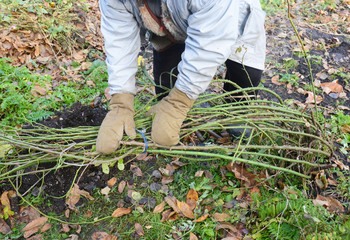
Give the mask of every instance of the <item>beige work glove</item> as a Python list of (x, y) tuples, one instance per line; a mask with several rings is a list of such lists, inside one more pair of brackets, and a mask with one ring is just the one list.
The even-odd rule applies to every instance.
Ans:
[(96, 149), (98, 152), (107, 154), (115, 151), (119, 147), (119, 143), (123, 136), (124, 131), (129, 137), (133, 138), (136, 136), (134, 118), (134, 110), (133, 103), (134, 95), (126, 93), (122, 93), (120, 94), (113, 94), (110, 104), (110, 110), (103, 121), (99, 130), (96, 145)]
[(195, 100), (188, 98), (186, 94), (174, 87), (170, 92), (168, 96), (164, 98), (158, 103), (149, 110), (146, 116), (150, 116), (153, 114), (155, 114), (152, 125), (152, 129), (151, 136), (154, 142), (161, 145), (167, 146), (171, 146), (176, 145), (179, 141), (179, 134), (181, 126)]

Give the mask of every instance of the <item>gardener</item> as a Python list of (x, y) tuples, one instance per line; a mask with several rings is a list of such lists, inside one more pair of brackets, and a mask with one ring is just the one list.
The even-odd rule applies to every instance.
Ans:
[[(161, 101), (150, 109), (148, 115), (155, 114), (152, 126), (152, 139), (159, 144), (169, 146), (176, 145), (179, 141), (179, 134), (182, 123), (198, 95), (205, 91), (216, 72), (218, 66), (225, 63), (227, 68), (226, 78), (244, 88), (258, 85), (264, 68), (265, 54), (265, 39), (264, 20), (265, 14), (261, 9), (259, 0), (114, 0), (100, 0), (101, 18), (101, 29), (104, 36), (110, 87), (112, 98), (110, 104), (110, 111), (105, 118), (100, 128), (97, 140), (97, 151), (104, 153), (111, 153), (117, 149), (124, 132), (132, 138), (136, 135), (135, 130), (133, 102), (133, 97), (136, 92), (135, 81), (135, 74), (137, 70), (137, 60), (141, 42), (140, 30), (146, 29), (149, 33), (154, 50), (153, 69), (156, 86), (156, 94), (166, 93), (166, 88), (172, 88), (168, 96), (160, 96)], [(231, 91), (235, 89), (231, 84), (226, 83), (223, 88), (227, 91)]]

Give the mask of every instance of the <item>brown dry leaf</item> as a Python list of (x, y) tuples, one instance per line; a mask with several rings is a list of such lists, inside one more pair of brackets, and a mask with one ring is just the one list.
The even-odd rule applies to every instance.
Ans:
[(40, 213), (35, 210), (34, 208), (30, 207), (20, 208), (20, 214), (14, 216), (18, 219), (17, 224), (19, 225), (23, 223), (27, 223), (26, 224), (40, 217)]
[(164, 199), (169, 206), (177, 213), (180, 213), (181, 211), (177, 205), (178, 200), (173, 196), (168, 196), (164, 198)]
[(68, 224), (64, 223), (62, 223), (62, 231), (66, 233), (68, 233), (70, 230), (70, 228)]
[(10, 201), (8, 195), (9, 191), (4, 191), (6, 192), (3, 192), (0, 198), (1, 205), (5, 206), (3, 207), (8, 207), (8, 210), (11, 210), (11, 206)]
[(130, 169), (133, 173), (136, 177), (137, 176), (142, 177), (143, 175), (143, 174), (140, 168), (135, 165), (131, 164)]
[(41, 233), (43, 233), (47, 231), (51, 228), (52, 224), (50, 223), (46, 223), (40, 230)]
[(208, 213), (204, 215), (195, 220), (192, 221), (194, 222), (202, 222), (208, 218), (209, 214)]
[(186, 200), (186, 202), (189, 206), (191, 210), (194, 210), (196, 206), (198, 199), (198, 194), (194, 189), (190, 189), (190, 190), (187, 195)]
[(337, 200), (333, 198), (329, 197), (325, 197), (320, 195), (317, 195), (317, 198), (314, 200), (313, 201), (314, 205), (320, 205), (324, 207), (331, 213), (335, 212), (342, 213), (344, 212), (344, 208), (341, 203)]
[(110, 192), (111, 190), (108, 186), (100, 190), (101, 194), (107, 196)]
[(42, 234), (37, 234), (39, 235), (35, 235), (29, 238), (26, 239), (28, 240), (42, 240), (43, 238)]
[(5, 234), (9, 233), (10, 231), (11, 233), (11, 229), (4, 220), (5, 219), (0, 218), (0, 233)]
[(213, 217), (216, 221), (221, 222), (228, 221), (228, 220), (231, 216), (231, 215), (224, 213), (215, 213), (212, 215)]
[(158, 205), (154, 208), (153, 213), (159, 213), (163, 211), (165, 206), (165, 202), (164, 201)]
[(169, 218), (175, 214), (176, 214), (176, 212), (171, 210), (172, 209), (169, 209), (167, 210), (162, 213), (162, 217), (161, 222), (163, 222), (169, 220)]
[(108, 87), (106, 88), (104, 93), (105, 97), (108, 101), (111, 100), (112, 96), (110, 94), (110, 87)]
[(148, 153), (146, 152), (147, 153), (142, 153), (137, 156), (136, 159), (139, 160), (145, 160), (146, 156), (147, 158)]
[[(314, 95), (313, 92), (309, 91), (305, 91), (305, 94), (309, 94), (308, 95), (305, 102), (307, 104), (311, 104), (315, 103)], [(316, 103), (318, 104), (322, 102), (323, 100), (324, 99), (320, 96), (316, 96)]]
[(170, 183), (174, 181), (174, 176), (163, 176), (162, 179), (161, 183), (163, 184), (161, 185), (165, 185)]
[(271, 80), (272, 83), (279, 86), (283, 84), (283, 83), (279, 81), (280, 76), (278, 75), (276, 75), (272, 77)]
[(190, 240), (198, 240), (198, 237), (194, 234), (191, 232), (190, 233)]
[(176, 169), (183, 166), (188, 165), (188, 163), (183, 163), (179, 161), (179, 158), (176, 158), (176, 159), (171, 162), (171, 163)]
[(343, 88), (342, 85), (338, 84), (339, 79), (337, 79), (331, 82), (321, 83), (321, 85), (320, 85), (325, 93), (328, 94), (332, 92), (334, 93), (338, 93), (343, 92)]
[(232, 163), (228, 163), (230, 164), (226, 165), (227, 169), (232, 172), (234, 173), (235, 177), (243, 182), (245, 187), (249, 187), (253, 186), (257, 184), (257, 179), (259, 179), (260, 178), (256, 175), (246, 170), (244, 164)]
[(94, 240), (117, 240), (117, 237), (116, 236), (112, 236), (105, 232), (96, 232), (92, 234), (91, 239)]
[(27, 238), (39, 231), (40, 228), (47, 222), (48, 218), (46, 217), (39, 217), (26, 225), (21, 231), (24, 232), (24, 237)]
[(328, 184), (326, 176), (324, 170), (322, 170), (316, 175), (315, 180), (315, 182), (317, 186), (321, 189), (326, 189), (328, 186)]
[(349, 166), (345, 165), (343, 162), (338, 160), (339, 159), (333, 158), (332, 159), (338, 166), (341, 170), (344, 170), (349, 171)]
[(83, 196), (89, 199), (90, 200), (94, 200), (94, 199), (88, 192), (84, 190), (80, 190), (78, 185), (76, 184), (74, 184), (73, 188), (72, 188), (67, 197), (66, 203), (69, 207), (70, 209), (75, 210), (76, 210), (75, 204), (80, 200), (80, 196)]
[(124, 180), (120, 182), (118, 186), (118, 192), (121, 193), (124, 191), (126, 184), (126, 180), (125, 182)]
[(193, 212), (190, 208), (190, 206), (186, 203), (182, 201), (177, 201), (177, 205), (183, 215), (191, 219), (194, 219), (195, 218)]
[(345, 133), (350, 133), (350, 125), (343, 125), (341, 128), (342, 132)]
[(70, 209), (66, 209), (65, 213), (65, 217), (68, 218), (69, 218), (70, 214)]
[(111, 179), (107, 181), (107, 186), (111, 188), (116, 184), (117, 180), (117, 179), (118, 178), (115, 177), (111, 178)]
[(87, 85), (92, 87), (96, 87), (96, 84), (92, 81), (86, 81), (86, 83)]
[(116, 209), (112, 214), (112, 217), (119, 217), (130, 213), (132, 210), (131, 208), (120, 208)]
[(231, 225), (233, 224), (227, 223), (221, 223), (217, 225), (216, 228), (217, 231), (221, 229), (223, 229), (228, 232), (228, 237), (225, 239), (230, 238), (228, 239), (240, 240), (242, 239), (242, 235), (237, 228), (238, 227)]
[(84, 218), (90, 218), (92, 216), (93, 212), (92, 211), (88, 209), (84, 214), (84, 216), (83, 214)]
[(41, 96), (45, 96), (47, 94), (47, 90), (41, 87), (36, 85), (37, 86), (34, 86), (33, 90), (32, 88), (32, 93), (35, 92), (41, 95)]
[(204, 172), (205, 171), (198, 171), (195, 173), (195, 177), (202, 177), (202, 176)]
[(135, 223), (135, 228), (136, 232), (139, 236), (143, 236), (144, 234), (143, 228), (142, 227), (139, 223)]

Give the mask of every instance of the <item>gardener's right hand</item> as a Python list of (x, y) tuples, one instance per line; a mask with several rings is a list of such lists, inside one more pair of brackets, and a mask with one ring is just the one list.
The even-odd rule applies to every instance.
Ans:
[(113, 94), (110, 104), (110, 110), (103, 121), (100, 128), (97, 139), (96, 146), (96, 150), (101, 153), (105, 153), (106, 154), (114, 152), (119, 146), (120, 141), (122, 138), (124, 131), (129, 137), (133, 138), (136, 136), (134, 119), (133, 96), (132, 94), (124, 93), (119, 94)]

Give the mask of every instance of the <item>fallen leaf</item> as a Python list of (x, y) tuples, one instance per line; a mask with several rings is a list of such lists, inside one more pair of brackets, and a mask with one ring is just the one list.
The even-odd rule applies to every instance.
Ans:
[(181, 211), (177, 205), (178, 200), (173, 196), (168, 196), (164, 198), (164, 199), (169, 206), (177, 213), (180, 213)]
[(189, 206), (191, 210), (194, 210), (196, 206), (198, 199), (198, 194), (194, 189), (190, 189), (190, 190), (187, 195), (186, 200), (186, 202)]
[(339, 159), (333, 158), (332, 159), (338, 166), (341, 170), (344, 170), (349, 171), (349, 166), (345, 165), (343, 162), (338, 160)]
[(92, 81), (86, 81), (86, 84), (89, 86), (96, 87), (96, 84)]
[(71, 234), (70, 236), (69, 234), (70, 238), (68, 239), (64, 239), (67, 240), (79, 240), (79, 236), (75, 234)]
[(317, 198), (314, 200), (313, 201), (314, 205), (320, 205), (324, 207), (331, 213), (335, 212), (342, 213), (344, 212), (344, 208), (341, 203), (337, 200), (333, 198), (329, 197), (325, 197), (320, 195), (317, 195)]
[(190, 240), (198, 240), (198, 237), (194, 234), (191, 232), (190, 233)]
[(147, 153), (142, 153), (137, 156), (136, 159), (139, 160), (143, 160), (147, 157), (148, 153), (146, 152)]
[(41, 233), (43, 233), (49, 230), (52, 226), (52, 224), (50, 223), (46, 223), (40, 230)]
[(342, 85), (338, 84), (339, 79), (337, 79), (331, 82), (321, 83), (321, 85), (320, 85), (323, 90), (326, 94), (328, 94), (332, 92), (337, 93), (343, 92), (343, 88)]
[(182, 201), (177, 201), (177, 205), (183, 215), (191, 219), (194, 219), (195, 218), (193, 212), (190, 208), (190, 206), (186, 203)]
[(4, 220), (5, 219), (0, 218), (0, 233), (5, 234), (5, 235), (10, 232), (11, 232), (11, 229)]
[(108, 101), (111, 100), (112, 96), (110, 94), (110, 87), (107, 87), (105, 90), (104, 94), (106, 98)]
[(119, 217), (130, 213), (132, 210), (131, 208), (120, 208), (116, 209), (112, 214), (112, 217)]
[(209, 214), (207, 214), (209, 213), (205, 214), (197, 219), (192, 221), (193, 222), (202, 222), (208, 218)]
[(118, 186), (118, 192), (121, 193), (124, 191), (126, 184), (126, 183), (124, 180), (120, 182)]
[(183, 163), (179, 161), (179, 158), (177, 158), (170, 163), (176, 168), (177, 168), (184, 166), (189, 164), (187, 163)]
[(116, 184), (117, 180), (117, 179), (118, 178), (115, 177), (111, 178), (111, 179), (107, 181), (107, 186), (111, 188)]
[(84, 218), (90, 218), (92, 216), (93, 212), (92, 211), (88, 209), (84, 214), (84, 216), (83, 214)]
[(0, 198), (1, 205), (6, 206), (4, 207), (8, 207), (8, 210), (11, 211), (11, 206), (10, 201), (8, 197), (8, 195), (9, 191), (4, 191), (6, 192), (3, 192)]
[(33, 96), (37, 96), (37, 94), (42, 95), (40, 96), (45, 96), (47, 94), (47, 90), (39, 86), (34, 86), (34, 87), (31, 91), (31, 92)]
[(149, 225), (144, 227), (149, 230), (150, 229), (154, 227)]
[(136, 232), (139, 236), (143, 236), (144, 234), (143, 228), (142, 227), (139, 223), (135, 223), (135, 228)]
[[(309, 91), (305, 91), (305, 94), (309, 94), (308, 95), (305, 102), (307, 104), (311, 104), (315, 103), (314, 95), (313, 92)], [(318, 104), (322, 102), (323, 100), (324, 99), (320, 96), (316, 96), (316, 103)]]
[(27, 224), (21, 231), (24, 232), (24, 237), (27, 238), (39, 231), (40, 228), (47, 222), (48, 218), (46, 217), (40, 217), (36, 219)]
[(257, 184), (257, 179), (259, 179), (260, 178), (256, 175), (246, 170), (245, 166), (244, 164), (232, 163), (228, 163), (230, 164), (226, 165), (227, 169), (232, 172), (233, 172), (236, 178), (243, 182), (245, 187), (249, 187), (253, 186)]
[(170, 183), (174, 181), (174, 176), (163, 176), (162, 179), (161, 183), (163, 184), (161, 185), (165, 185)]
[(205, 171), (198, 171), (195, 173), (195, 177), (202, 177), (202, 176), (204, 172)]
[(162, 217), (161, 222), (168, 221), (170, 217), (173, 217), (171, 216), (176, 215), (176, 212), (171, 210), (172, 209), (169, 209), (167, 210), (162, 213)]
[(350, 133), (350, 125), (343, 125), (341, 128), (342, 132), (345, 133)]
[(213, 217), (216, 221), (221, 222), (228, 221), (228, 220), (231, 216), (231, 215), (224, 213), (215, 213), (212, 215)]
[(283, 84), (283, 83), (279, 81), (280, 77), (279, 75), (276, 75), (272, 77), (271, 80), (272, 83), (279, 86)]
[(136, 177), (137, 176), (142, 177), (143, 175), (143, 174), (140, 168), (135, 165), (131, 164), (130, 169), (133, 173)]
[(91, 239), (94, 240), (117, 240), (117, 237), (116, 236), (112, 236), (105, 232), (95, 232), (91, 235)]
[(62, 231), (66, 233), (68, 233), (70, 230), (70, 228), (68, 224), (64, 223), (62, 223)]
[(111, 190), (108, 186), (106, 187), (102, 189), (101, 190), (100, 192), (102, 192), (100, 193), (106, 196), (110, 193)]
[(221, 223), (217, 225), (216, 228), (217, 231), (221, 229), (223, 229), (227, 232), (228, 232), (226, 239), (239, 240), (240, 240), (244, 237), (242, 235), (237, 228), (238, 227), (231, 225), (233, 224), (227, 223)]
[(42, 234), (39, 234), (35, 235), (29, 238), (26, 239), (28, 240), (42, 240), (43, 238)]
[(164, 201), (158, 205), (154, 208), (153, 213), (159, 213), (163, 211), (165, 206), (165, 202)]
[(70, 214), (70, 209), (66, 209), (65, 213), (65, 217), (68, 218), (69, 218)]
[(84, 190), (80, 190), (78, 185), (76, 184), (74, 184), (73, 188), (72, 188), (67, 197), (66, 203), (70, 209), (75, 210), (76, 210), (75, 204), (80, 200), (80, 196), (83, 196), (89, 199), (90, 200), (94, 200), (94, 199), (88, 192)]

